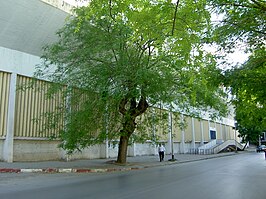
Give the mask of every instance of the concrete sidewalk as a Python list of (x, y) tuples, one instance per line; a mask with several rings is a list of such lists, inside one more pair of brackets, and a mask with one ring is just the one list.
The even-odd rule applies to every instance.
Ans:
[(12, 163), (0, 162), (0, 173), (29, 173), (33, 172), (52, 173), (92, 173), (101, 172), (124, 171), (135, 170), (147, 168), (152, 167), (168, 165), (173, 164), (177, 164), (187, 162), (196, 161), (227, 156), (237, 155), (247, 152), (246, 151), (242, 152), (237, 152), (239, 153), (231, 152), (208, 155), (186, 154), (175, 154), (176, 161), (168, 161), (171, 157), (171, 155), (166, 155), (164, 162), (159, 162), (159, 156), (144, 156), (128, 157), (127, 160), (128, 163), (125, 165), (120, 165), (115, 163), (115, 159), (98, 159), (82, 160), (60, 161), (54, 161), (32, 162), (16, 162)]

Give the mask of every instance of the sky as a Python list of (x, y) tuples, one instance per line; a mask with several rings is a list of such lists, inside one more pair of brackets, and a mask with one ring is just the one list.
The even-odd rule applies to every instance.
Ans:
[(230, 61), (232, 61), (234, 63), (244, 63), (247, 59), (249, 55), (242, 51), (236, 50), (235, 52), (228, 55), (229, 62)]

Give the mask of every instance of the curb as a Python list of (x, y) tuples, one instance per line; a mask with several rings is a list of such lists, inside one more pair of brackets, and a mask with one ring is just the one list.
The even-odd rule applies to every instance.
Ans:
[(23, 169), (5, 168), (0, 168), (0, 173), (100, 173), (109, 172), (122, 171), (126, 171), (137, 170), (144, 169), (141, 167), (134, 167), (130, 168), (112, 168), (94, 169), (88, 168), (90, 169), (84, 168), (80, 168), (76, 169), (72, 168), (54, 168), (36, 169)]

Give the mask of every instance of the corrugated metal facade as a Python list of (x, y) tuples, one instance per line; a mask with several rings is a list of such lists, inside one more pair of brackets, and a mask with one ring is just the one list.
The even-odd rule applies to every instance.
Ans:
[(2, 72), (0, 70), (0, 137), (4, 137), (6, 135), (7, 127), (7, 119), (8, 107), (9, 93), (10, 79), (11, 75), (10, 73)]
[[(46, 94), (50, 83), (43, 81), (36, 81), (33, 87), (25, 89), (18, 89), (16, 96), (16, 107), (15, 124), (15, 128), (14, 137), (23, 137), (46, 138), (58, 134), (59, 129), (63, 126), (63, 119), (61, 118), (59, 124), (56, 119), (53, 120), (52, 114), (49, 121), (44, 115), (49, 113), (55, 113), (56, 115), (58, 109), (63, 102), (59, 92), (55, 97), (48, 98)], [(22, 76), (18, 76), (17, 84), (18, 88), (23, 87), (26, 85), (30, 85), (32, 80), (31, 78)], [(54, 125), (50, 123), (54, 121), (56, 126), (52, 129), (45, 128), (49, 124)]]
[[(14, 137), (29, 138), (47, 138), (51, 136), (58, 136), (59, 130), (63, 128), (64, 123), (63, 114), (60, 115), (58, 110), (65, 107), (66, 100), (63, 96), (63, 92), (59, 92), (48, 99), (47, 94), (50, 83), (45, 81), (38, 80), (33, 84), (31, 84), (33, 78), (18, 75), (17, 78), (16, 102), (14, 124)], [(0, 71), (0, 137), (5, 137), (7, 130), (7, 118), (8, 110), (9, 90), (11, 78), (11, 74), (9, 73)], [(212, 121), (209, 122), (203, 119), (202, 122), (203, 126), (203, 139), (201, 133), (200, 120), (194, 120), (195, 130), (195, 141), (199, 142), (202, 138), (204, 141), (209, 141), (210, 137), (209, 126), (216, 129), (217, 133), (217, 138), (226, 140), (227, 139), (232, 139), (234, 134), (229, 126), (222, 124), (218, 128), (216, 123)], [(168, 140), (168, 133), (169, 129), (168, 118), (168, 114), (166, 110), (156, 109), (152, 114), (156, 114), (159, 122), (164, 122), (160, 125), (156, 125), (155, 132), (163, 140)], [(173, 126), (172, 128), (174, 136), (173, 135), (175, 142), (180, 142), (182, 138), (180, 126), (176, 124), (176, 119), (179, 120), (178, 113), (175, 117), (173, 113)], [(185, 139), (188, 142), (192, 140), (192, 122), (191, 117), (185, 115), (184, 118), (186, 122)], [(79, 101), (77, 103), (71, 104), (71, 109), (75, 110), (80, 108), (79, 106), (87, 97), (82, 93), (78, 94), (76, 89), (73, 93), (78, 97)], [(150, 129), (151, 133), (154, 131)], [(50, 113), (49, 117), (46, 116)]]

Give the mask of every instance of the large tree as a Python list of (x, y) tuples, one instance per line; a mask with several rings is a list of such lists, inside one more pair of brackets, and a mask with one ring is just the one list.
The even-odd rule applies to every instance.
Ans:
[(226, 82), (228, 86), (230, 86), (232, 92), (235, 96), (233, 102), (235, 106), (236, 119), (238, 123), (238, 129), (242, 137), (247, 141), (254, 141), (254, 138), (258, 138), (261, 133), (266, 130), (266, 78), (266, 55), (265, 50), (258, 50), (240, 67), (231, 69), (226, 72)]
[[(231, 66), (232, 68), (226, 71), (225, 80), (226, 85), (231, 89), (232, 93), (235, 97), (233, 103), (235, 106), (235, 111), (240, 133), (244, 139), (253, 137), (257, 137), (264, 130), (266, 130), (266, 114), (265, 110), (266, 102), (266, 84), (265, 80), (266, 72), (266, 55), (265, 51), (266, 43), (266, 4), (265, 0), (211, 0), (210, 2), (214, 11), (221, 16), (221, 20), (217, 24), (215, 31), (214, 31), (217, 42), (223, 50), (230, 52), (237, 50), (243, 50), (251, 55), (246, 62), (239, 66)], [(242, 44), (242, 48), (238, 47)]]
[(210, 15), (206, 8), (206, 0), (195, 1), (191, 0), (173, 2), (169, 0), (137, 0), (133, 1), (127, 0), (92, 0), (88, 6), (75, 9), (74, 15), (69, 17), (65, 25), (58, 33), (59, 38), (57, 42), (46, 47), (43, 57), (44, 63), (40, 65), (36, 73), (38, 78), (47, 78), (53, 82), (58, 83), (53, 87), (65, 92), (65, 96), (69, 99), (70, 110), (63, 114), (66, 118), (66, 125), (60, 135), (62, 142), (62, 147), (71, 151), (99, 143), (108, 138), (110, 140), (120, 137), (117, 162), (122, 163), (126, 162), (128, 144), (131, 138), (135, 139), (138, 135), (135, 130), (141, 124), (136, 121), (142, 121), (141, 116), (147, 111), (149, 107), (162, 105), (170, 110), (174, 109), (188, 113), (203, 110), (211, 110), (215, 115), (217, 110), (225, 114), (225, 106), (221, 97), (223, 93), (219, 87), (221, 75), (212, 56), (204, 52), (202, 47), (204, 42), (209, 40), (210, 28)]

